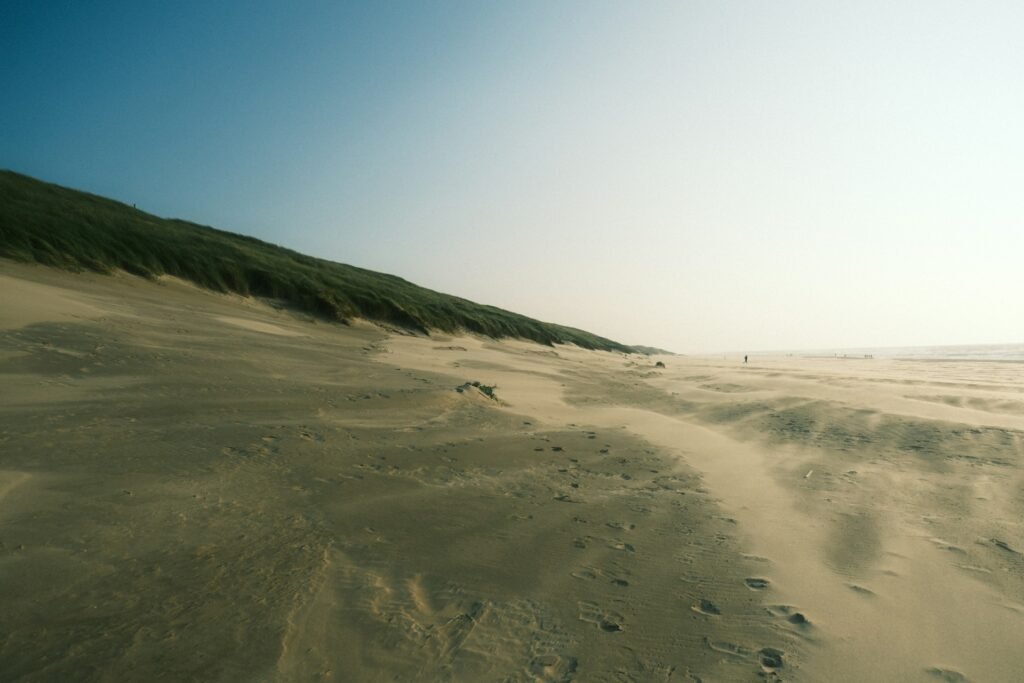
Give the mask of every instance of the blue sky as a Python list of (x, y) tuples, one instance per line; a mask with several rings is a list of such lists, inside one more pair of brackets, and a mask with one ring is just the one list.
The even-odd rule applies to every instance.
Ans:
[(1024, 10), (1018, 3), (884, 2), (464, 3), (23, 3), (7, 3), (0, 29), (0, 166), (136, 204), (146, 210), (253, 235), (312, 254), (399, 275), (429, 287), (633, 342), (686, 351), (1024, 342), (1024, 317), (1020, 314), (1024, 160), (1024, 52), (1019, 39)]

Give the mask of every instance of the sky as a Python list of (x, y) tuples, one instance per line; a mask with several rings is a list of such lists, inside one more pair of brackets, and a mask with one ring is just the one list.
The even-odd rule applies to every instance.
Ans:
[(1024, 2), (881, 2), (528, 2), (44, 2), (6, 2), (0, 33), (0, 167), (136, 204), (140, 209), (244, 233), (320, 257), (394, 274), (423, 286), (617, 339), (687, 353), (763, 350), (1024, 342)]

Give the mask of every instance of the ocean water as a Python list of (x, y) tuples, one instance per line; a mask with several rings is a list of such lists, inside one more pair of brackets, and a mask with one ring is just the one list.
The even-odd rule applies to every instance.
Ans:
[(829, 349), (801, 352), (792, 354), (809, 357), (845, 356), (849, 358), (861, 358), (868, 356), (875, 358), (923, 360), (1000, 361), (1024, 361), (1024, 343), (1016, 344), (968, 345), (863, 348)]

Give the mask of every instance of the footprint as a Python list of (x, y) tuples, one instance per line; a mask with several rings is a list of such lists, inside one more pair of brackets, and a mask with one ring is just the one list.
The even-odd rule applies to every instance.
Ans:
[(610, 580), (612, 584), (621, 587), (629, 587), (629, 582), (623, 579), (616, 579), (618, 578)]
[(743, 646), (726, 641), (713, 641), (705, 637), (704, 642), (711, 650), (728, 655), (741, 658), (747, 658), (753, 655), (753, 651)]
[(626, 531), (630, 531), (636, 529), (636, 525), (631, 523), (621, 522), (608, 522), (606, 525), (611, 528), (618, 529)]
[(760, 578), (748, 578), (744, 580), (744, 581), (748, 588), (759, 591), (767, 588), (770, 582), (766, 579)]
[(622, 615), (612, 611), (604, 611), (595, 603), (587, 601), (582, 601), (578, 603), (579, 613), (579, 619), (584, 622), (593, 624), (603, 631), (609, 633), (621, 632), (623, 629), (624, 618)]
[(571, 681), (578, 668), (578, 660), (573, 657), (563, 657), (553, 654), (536, 656), (529, 662), (529, 671), (537, 680), (550, 681)]
[(765, 557), (756, 555), (744, 553), (740, 555), (745, 559), (753, 562), (764, 563), (769, 563), (772, 561)]
[(868, 596), (874, 596), (875, 594), (873, 591), (866, 587), (862, 586), (858, 584), (847, 584), (850, 589), (857, 593)]
[(799, 627), (810, 627), (810, 622), (802, 612), (797, 611), (794, 607), (786, 605), (776, 605), (767, 607), (767, 611), (774, 616), (783, 618), (789, 623)]
[(783, 667), (783, 652), (774, 648), (767, 647), (761, 649), (758, 654), (760, 663), (765, 672), (770, 672), (775, 671)]
[(584, 567), (570, 573), (571, 576), (578, 579), (587, 580), (594, 580), (603, 574), (598, 569), (590, 567)]
[(710, 616), (719, 615), (721, 614), (721, 610), (712, 602), (706, 599), (700, 599), (698, 603), (691, 606), (692, 610), (698, 613)]
[(635, 553), (635, 548), (632, 544), (617, 542), (608, 546), (614, 549), (631, 553)]

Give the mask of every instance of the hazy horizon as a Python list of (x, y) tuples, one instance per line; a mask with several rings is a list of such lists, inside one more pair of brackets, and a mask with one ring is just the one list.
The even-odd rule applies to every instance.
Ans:
[(1024, 178), (1024, 96), (1018, 86), (1024, 55), (1017, 33), (1024, 7), (1009, 2), (972, 6), (956, 3), (652, 3), (637, 7), (609, 3), (401, 4), (382, 6), (310, 4), (300, 11), (269, 3), (190, 3), (153, 7), (19, 5), (0, 29), (0, 71), (9, 103), (0, 113), (0, 167), (135, 204), (141, 209), (251, 235), (306, 253), (396, 275), (423, 286), (616, 339), (686, 353), (1018, 343), (1024, 341), (1024, 320), (1006, 300), (1024, 290), (1021, 182)]
[(861, 354), (871, 354), (871, 358), (906, 359), (966, 360), (1024, 361), (1024, 343), (1001, 343), (997, 344), (966, 344), (856, 347), (828, 347), (793, 349), (769, 349), (731, 350), (689, 354), (698, 357), (714, 358), (719, 356), (732, 357), (748, 356), (752, 360), (766, 357), (775, 358), (783, 355), (807, 358), (818, 358), (836, 356), (847, 356), (852, 359), (861, 358)]

